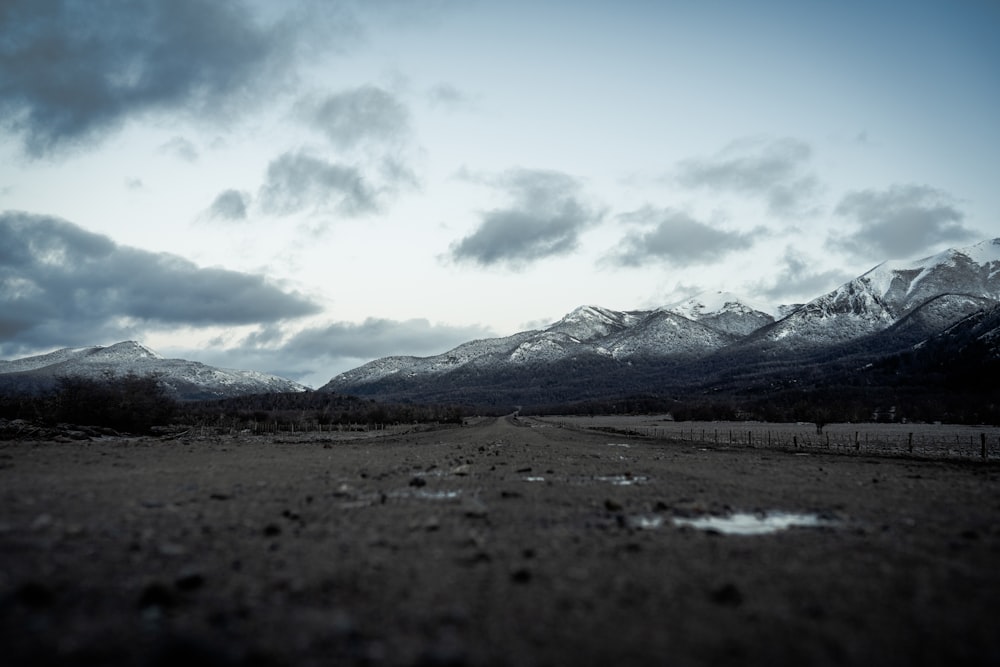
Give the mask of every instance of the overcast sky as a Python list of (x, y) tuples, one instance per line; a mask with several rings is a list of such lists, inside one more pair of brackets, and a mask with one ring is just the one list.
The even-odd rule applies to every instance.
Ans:
[(371, 359), (392, 354), (431, 355), (469, 340), (543, 326), (584, 303), (625, 310), (664, 306), (701, 291), (729, 290), (772, 305), (810, 300), (889, 258), (913, 258), (1000, 235), (1000, 4), (996, 0), (772, 2), (370, 0), (322, 1), (121, 0), (117, 1), (4, 0), (0, 5), (0, 358), (10, 359), (60, 348), (138, 340), (166, 355), (281, 374), (314, 386)]

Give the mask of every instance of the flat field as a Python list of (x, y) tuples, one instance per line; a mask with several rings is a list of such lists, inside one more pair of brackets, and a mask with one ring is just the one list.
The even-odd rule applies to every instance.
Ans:
[[(961, 457), (751, 446), (667, 437), (585, 429), (573, 420), (507, 418), (430, 431), (345, 434), (198, 435), (170, 441), (142, 438), (72, 442), (0, 442), (0, 643), (4, 665), (610, 665), (978, 665), (1000, 664), (996, 609), (1000, 593), (1000, 469), (993, 458)], [(777, 512), (804, 513), (817, 525), (746, 536), (692, 527), (687, 521), (743, 512), (762, 518)]]
[(720, 445), (827, 451), (887, 456), (904, 454), (909, 456), (957, 459), (982, 459), (984, 451), (988, 459), (1000, 460), (1000, 427), (944, 424), (870, 423), (834, 423), (824, 425), (820, 434), (815, 424), (806, 422), (784, 423), (742, 421), (697, 422), (675, 421), (665, 415), (596, 415), (592, 416), (558, 416), (544, 418), (545, 422), (564, 426), (643, 436), (654, 439), (705, 442)]

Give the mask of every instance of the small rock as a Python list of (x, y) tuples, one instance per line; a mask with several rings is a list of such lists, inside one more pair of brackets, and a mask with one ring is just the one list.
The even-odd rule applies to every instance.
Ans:
[(604, 502), (604, 506), (606, 510), (612, 512), (616, 512), (620, 511), (624, 508), (621, 503), (611, 498), (607, 498)]
[(409, 482), (409, 486), (415, 487), (417, 488), (421, 487), (426, 486), (427, 482), (423, 477), (415, 476)]
[(175, 582), (175, 586), (178, 590), (188, 592), (200, 589), (205, 585), (205, 577), (201, 574), (197, 572), (187, 572), (180, 575)]
[(712, 601), (718, 604), (726, 606), (739, 606), (743, 601), (743, 595), (737, 586), (733, 583), (729, 582), (714, 590), (709, 594)]
[(440, 521), (437, 517), (432, 516), (420, 521), (416, 521), (410, 525), (412, 529), (424, 530), (428, 532), (433, 532), (439, 530), (441, 526)]
[(533, 576), (531, 570), (525, 567), (515, 569), (511, 573), (511, 580), (515, 583), (520, 583), (522, 584), (530, 582)]
[(55, 596), (52, 590), (45, 584), (38, 582), (30, 581), (21, 585), (17, 590), (15, 594), (15, 599), (21, 604), (32, 609), (42, 609), (51, 607), (55, 600)]
[(146, 586), (140, 595), (138, 607), (143, 610), (155, 607), (164, 608), (169, 608), (175, 604), (176, 598), (173, 592), (166, 586), (159, 582), (155, 582)]

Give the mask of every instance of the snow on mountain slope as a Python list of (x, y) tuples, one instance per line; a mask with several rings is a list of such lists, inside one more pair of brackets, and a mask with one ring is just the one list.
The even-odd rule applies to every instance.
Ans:
[(771, 307), (726, 292), (706, 293), (654, 311), (616, 311), (596, 306), (581, 306), (543, 330), (527, 331), (503, 338), (472, 341), (443, 354), (430, 357), (392, 357), (376, 360), (333, 378), (322, 390), (347, 391), (380, 382), (397, 390), (404, 385), (415, 387), (424, 382), (448, 383), (450, 377), (486, 382), (516, 368), (542, 366), (589, 355), (626, 362), (681, 357), (701, 357), (730, 347), (738, 355), (750, 350), (741, 346), (772, 345), (785, 352), (844, 343), (883, 332), (907, 317), (899, 326), (900, 337), (911, 338), (930, 333), (976, 309), (1000, 301), (1000, 238), (910, 262), (887, 262), (803, 305)]
[(514, 364), (522, 364), (544, 362), (552, 362), (566, 358), (590, 349), (590, 346), (581, 343), (579, 339), (562, 332), (546, 330), (518, 345), (507, 357), (507, 361)]
[(977, 312), (991, 309), (998, 303), (987, 298), (957, 294), (945, 294), (930, 299), (920, 306), (910, 311), (887, 330), (898, 345), (913, 345), (939, 333), (960, 319), (963, 319)]
[(638, 324), (649, 312), (621, 312), (595, 306), (581, 306), (547, 328), (547, 332), (562, 333), (572, 337), (579, 341), (589, 341), (622, 331)]
[(891, 275), (872, 275), (871, 282), (887, 285), (882, 297), (899, 316), (939, 294), (952, 293), (994, 299), (1000, 298), (1000, 238), (990, 241), (985, 241), (966, 248), (948, 250), (907, 265), (899, 262), (885, 263), (864, 275), (889, 273)]
[(667, 305), (666, 309), (696, 321), (704, 317), (726, 312), (761, 312), (773, 316), (775, 308), (768, 304), (726, 291), (717, 291), (713, 292), (702, 292), (677, 303)]
[(744, 298), (730, 292), (719, 291), (717, 292), (704, 292), (667, 307), (668, 310), (726, 334), (745, 336), (762, 327), (775, 321), (775, 313), (780, 311), (772, 306)]
[(12, 360), (0, 360), (0, 374), (26, 372), (60, 363), (68, 360), (77, 358), (83, 353), (100, 349), (98, 346), (88, 348), (65, 348), (46, 354)]
[(501, 338), (476, 340), (465, 343), (445, 353), (428, 357), (396, 356), (377, 359), (340, 374), (334, 378), (321, 389), (339, 391), (339, 387), (362, 385), (370, 384), (394, 376), (402, 378), (413, 377), (418, 375), (435, 376), (452, 371), (471, 363), (482, 363), (484, 359), (494, 360), (509, 357), (520, 345), (541, 333), (533, 330)]
[(52, 385), (61, 377), (78, 377), (101, 379), (108, 375), (122, 376), (131, 373), (142, 376), (156, 375), (171, 394), (180, 398), (224, 397), (254, 393), (307, 391), (306, 387), (287, 379), (255, 371), (223, 369), (181, 359), (167, 359), (135, 341), (126, 341), (106, 347), (68, 348), (44, 355), (0, 363), (0, 382), (14, 383), (22, 377), (29, 377), (35, 386)]
[[(913, 261), (886, 261), (840, 287), (805, 304), (771, 326), (762, 329), (755, 339), (786, 344), (793, 347), (837, 344), (884, 330), (932, 299), (948, 294), (1000, 302), (1000, 238), (960, 249), (951, 249), (933, 256)], [(957, 299), (937, 305), (936, 319), (954, 321), (967, 314), (967, 300)], [(951, 303), (952, 313), (942, 312)]]
[(620, 312), (592, 306), (583, 306), (573, 311), (546, 329), (522, 332), (508, 337), (475, 341), (464, 344), (444, 354), (424, 358), (408, 357), (392, 357), (376, 360), (337, 376), (320, 389), (326, 391), (345, 391), (383, 381), (417, 378), (429, 380), (463, 368), (485, 373), (500, 373), (509, 368), (557, 362), (574, 357), (592, 355), (626, 360), (645, 357), (707, 354), (733, 341), (731, 336), (667, 310), (647, 312)]
[(621, 359), (675, 355), (702, 355), (723, 348), (736, 338), (720, 332), (710, 327), (682, 316), (670, 310), (662, 309), (652, 313), (631, 329), (611, 337), (606, 346), (614, 358)]

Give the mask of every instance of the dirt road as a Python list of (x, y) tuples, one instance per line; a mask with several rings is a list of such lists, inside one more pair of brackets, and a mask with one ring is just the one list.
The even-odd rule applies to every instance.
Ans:
[[(63, 443), (0, 442), (0, 659), (4, 664), (269, 665), (553, 665), (1000, 664), (1000, 487), (996, 463), (949, 463), (723, 448), (702, 444), (640, 441), (558, 427), (537, 421), (503, 419), (448, 429), (345, 442), (323, 435), (225, 436), (164, 442), (148, 439)], [(678, 519), (736, 512), (811, 512), (822, 525), (761, 535), (726, 535), (675, 524)]]

